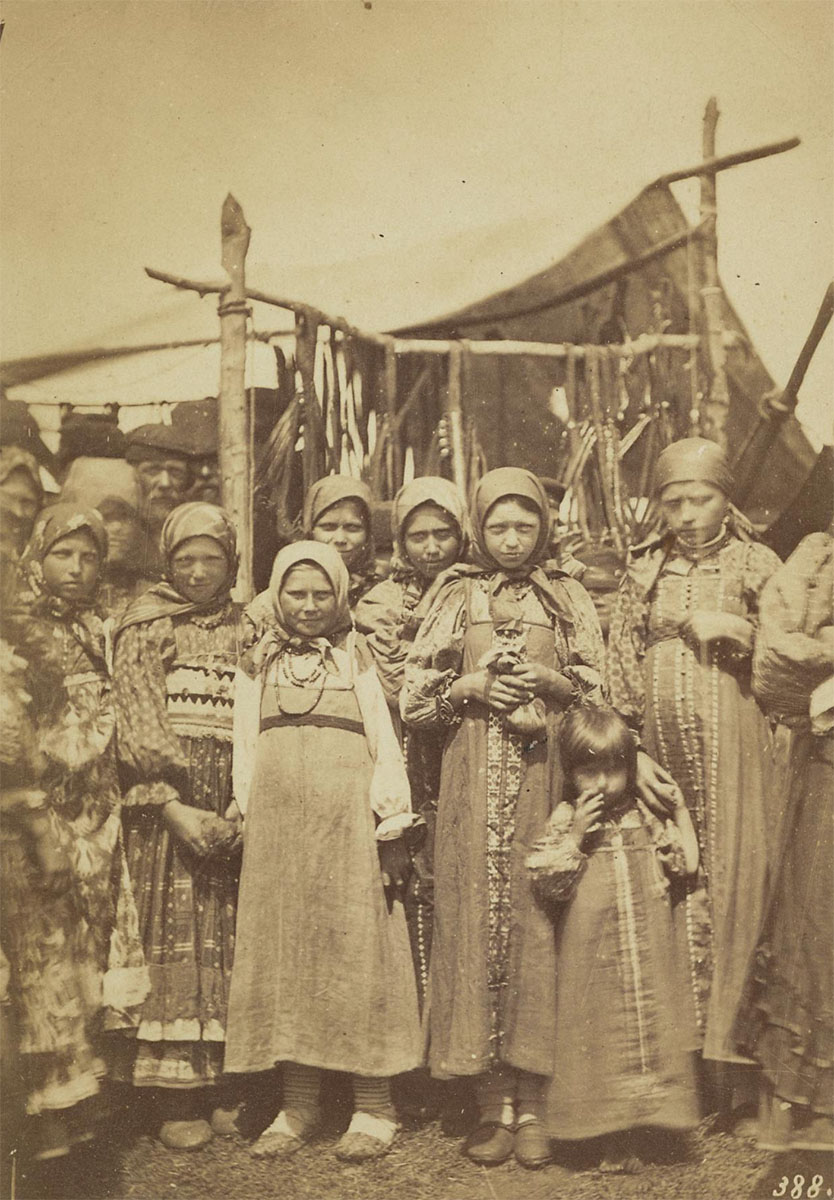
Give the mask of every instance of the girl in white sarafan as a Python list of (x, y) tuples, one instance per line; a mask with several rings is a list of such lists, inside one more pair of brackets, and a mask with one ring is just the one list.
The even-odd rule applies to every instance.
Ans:
[(235, 799), (246, 820), (236, 959), (231, 988), (226, 1069), (233, 1072), (263, 1071), (283, 1064), (283, 1108), (251, 1149), (255, 1156), (288, 1157), (308, 1142), (318, 1124), (321, 1071), (336, 1070), (352, 1075), (355, 1113), (336, 1149), (337, 1157), (359, 1161), (388, 1152), (398, 1131), (389, 1091), (390, 1076), (416, 1068), (422, 1060), (422, 1044), (407, 930), (399, 893), (408, 864), (403, 834), (414, 824), (405, 767), (373, 660), (362, 637), (353, 630), (348, 605), (349, 572), (332, 546), (306, 540), (283, 548), (276, 558), (271, 577), (272, 623), (242, 662), (235, 693)]

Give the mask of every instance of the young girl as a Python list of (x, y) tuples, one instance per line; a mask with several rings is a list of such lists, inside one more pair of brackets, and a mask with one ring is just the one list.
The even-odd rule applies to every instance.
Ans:
[(325, 544), (332, 545), (339, 553), (349, 573), (350, 583), (348, 597), (351, 610), (376, 581), (375, 566), (375, 552), (371, 522), (372, 495), (369, 488), (363, 481), (340, 475), (329, 475), (320, 479), (310, 487), (305, 498), (302, 516), (302, 532), (304, 537)]
[(276, 557), (269, 589), (274, 608), (272, 626), (244, 659), (235, 686), (235, 798), (245, 817), (245, 844), (235, 963), (232, 982), (226, 1067), (233, 1072), (263, 1071), (284, 1063), (283, 1108), (251, 1149), (256, 1156), (289, 1156), (309, 1140), (317, 1124), (320, 1072), (327, 1068), (352, 1074), (355, 1109), (349, 1128), (335, 1149), (340, 1158), (359, 1160), (378, 1157), (390, 1148), (397, 1130), (389, 1092), (389, 1076), (418, 1067), (422, 1049), (406, 925), (397, 896), (407, 859), (402, 836), (413, 820), (404, 765), (372, 658), (351, 625), (348, 603), (348, 572), (338, 552), (330, 546), (306, 540), (286, 547)]
[(689, 965), (689, 1004), (694, 1007), (704, 1059), (728, 1065), (708, 1072), (725, 1080), (724, 1107), (734, 1104), (737, 1133), (746, 1134), (745, 1102), (756, 1095), (731, 1032), (763, 916), (778, 803), (771, 763), (771, 735), (766, 718), (751, 691), (751, 666), (761, 589), (781, 563), (772, 550), (756, 542), (730, 503), (734, 483), (725, 453), (712, 440), (687, 437), (664, 448), (655, 465), (655, 494), (666, 528), (659, 537), (635, 549), (628, 561), (612, 617), (608, 662), (610, 701), (640, 735), (645, 749), (680, 784), (699, 839), (700, 859), (698, 874), (672, 884), (676, 933)]
[[(96, 590), (108, 546), (100, 515), (60, 503), (42, 513), (20, 565), (20, 587), (5, 630), (17, 653), (6, 646), (4, 681), (17, 693), (4, 698), (17, 712), (4, 711), (2, 878), (3, 882), (3, 943), (12, 967), (11, 996), (18, 1013), (21, 1060), (35, 1158), (57, 1158), (93, 1136), (94, 1098), (105, 1070), (103, 1031), (121, 1023), (106, 1007), (126, 1010), (142, 1002), (148, 987), (120, 845), (119, 798), (103, 620), (96, 606)], [(31, 699), (32, 732), (26, 733), (26, 706)]]
[[(419, 626), (421, 602), (435, 579), (460, 558), (465, 548), (463, 529), (466, 513), (456, 485), (444, 478), (425, 476), (403, 486), (394, 499), (391, 522), (394, 547), (391, 576), (375, 585), (356, 605), (356, 627), (366, 635), (397, 730), (400, 726), (399, 703), (407, 654)], [(414, 868), (404, 900), (421, 1007), (427, 984), (433, 913), (433, 843), (445, 727), (408, 731), (403, 739), (413, 809), (427, 821), (427, 838), (412, 860)]]
[(228, 989), (232, 964), (239, 865), (239, 821), (225, 818), (231, 803), (233, 674), (247, 637), (240, 608), (229, 599), (237, 567), (235, 530), (226, 512), (210, 503), (190, 502), (173, 510), (163, 526), (161, 544), (168, 580), (155, 584), (128, 609), (116, 634), (115, 685), (119, 751), (124, 783), (124, 827), (131, 874), (153, 988), (143, 1010), (128, 1076), (136, 1086), (159, 1088), (160, 1140), (171, 1149), (199, 1149), (216, 1133), (232, 1133), (233, 1103), (216, 1095), (222, 1069)]
[(576, 694), (598, 690), (604, 650), (593, 604), (580, 584), (559, 570), (543, 567), (551, 535), (547, 496), (538, 478), (519, 468), (501, 468), (484, 475), (474, 492), (471, 519), (475, 567), (458, 566), (446, 572), (427, 601), (428, 610), (406, 665), (401, 711), (405, 722), (416, 727), (446, 725), (435, 847), (435, 918), (430, 977), (430, 1066), (435, 1077), (476, 1076), (481, 1122), (463, 1147), (473, 1161), (498, 1164), (514, 1153), (525, 1166), (540, 1166), (550, 1155), (540, 1120), (543, 1079), (552, 1072), (556, 968), (552, 926), (533, 898), (524, 860), (562, 790), (554, 739), (562, 712)]
[[(667, 878), (693, 874), (698, 864), (697, 839), (681, 792), (672, 819), (662, 823), (636, 800), (637, 748), (632, 734), (620, 717), (605, 709), (582, 707), (567, 714), (558, 736), (567, 794), (548, 819), (545, 836), (526, 860), (537, 896), (556, 918), (557, 949), (555, 1071), (548, 1090), (545, 1122), (549, 1134), (558, 1139), (586, 1139), (648, 1126), (682, 1130), (697, 1126), (698, 1112), (692, 1056), (696, 1032), (680, 1025), (687, 977), (677, 959)], [(608, 1137), (603, 1167), (624, 1170), (628, 1148), (627, 1140)]]

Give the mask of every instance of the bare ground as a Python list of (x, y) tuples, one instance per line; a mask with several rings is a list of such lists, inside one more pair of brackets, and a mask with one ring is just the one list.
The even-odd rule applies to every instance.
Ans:
[[(833, 1162), (809, 1155), (777, 1158), (714, 1128), (714, 1122), (706, 1121), (696, 1133), (683, 1139), (647, 1135), (638, 1147), (646, 1165), (638, 1175), (600, 1174), (593, 1149), (566, 1148), (555, 1163), (537, 1172), (526, 1171), (513, 1161), (488, 1170), (472, 1164), (460, 1154), (460, 1137), (445, 1137), (436, 1121), (403, 1131), (390, 1155), (376, 1162), (357, 1166), (342, 1165), (333, 1154), (333, 1146), (347, 1121), (345, 1105), (336, 1101), (318, 1139), (287, 1162), (267, 1162), (250, 1157), (247, 1139), (216, 1139), (206, 1149), (192, 1154), (167, 1151), (153, 1136), (152, 1115), (113, 1106), (108, 1134), (88, 1150), (41, 1168), (17, 1168), (16, 1200), (160, 1200), (169, 1197), (198, 1200), (414, 1200), (765, 1200), (780, 1191), (783, 1175), (790, 1180), (782, 1195), (797, 1195), (794, 1178), (803, 1174), (803, 1199), (817, 1174), (824, 1180), (815, 1194), (823, 1200), (830, 1200), (834, 1186)], [(250, 1117), (250, 1133), (264, 1125), (263, 1112), (253, 1127)]]

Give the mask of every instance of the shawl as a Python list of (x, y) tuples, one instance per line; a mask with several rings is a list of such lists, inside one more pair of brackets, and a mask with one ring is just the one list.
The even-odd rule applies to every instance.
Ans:
[(391, 563), (391, 575), (399, 582), (411, 581), (418, 575), (408, 557), (404, 541), (406, 525), (410, 516), (423, 505), (429, 504), (441, 510), (454, 521), (458, 529), (461, 541), (458, 557), (463, 558), (466, 552), (466, 510), (457, 487), (450, 481), (438, 476), (422, 476), (401, 487), (393, 501), (391, 517), (392, 542), (394, 547)]
[(133, 467), (121, 459), (80, 457), (73, 460), (65, 477), (60, 496), (61, 500), (98, 508), (105, 499), (118, 499), (137, 512), (140, 506), (140, 490)]
[[(552, 521), (547, 494), (539, 479), (533, 473), (521, 468), (502, 467), (492, 470), (482, 477), (474, 491), (470, 511), (473, 565), (458, 563), (442, 573), (432, 586), (422, 603), (426, 611), (446, 595), (459, 579), (467, 577), (488, 579), (490, 612), (496, 624), (518, 620), (518, 606), (511, 592), (511, 583), (524, 579), (533, 587), (546, 611), (566, 626), (574, 626), (572, 606), (558, 583), (560, 578), (568, 579), (570, 574), (546, 559), (550, 538)], [(517, 570), (508, 572), (502, 569), (486, 548), (483, 529), (487, 514), (499, 500), (520, 497), (533, 502), (541, 518), (541, 527), (536, 544), (528, 560)]]
[(302, 515), (302, 532), (305, 539), (312, 539), (314, 526), (326, 510), (339, 503), (349, 500), (357, 502), (363, 510), (367, 532), (367, 539), (356, 560), (350, 567), (350, 592), (366, 586), (375, 574), (376, 556), (371, 519), (372, 494), (367, 484), (351, 477), (340, 475), (328, 475), (314, 482), (306, 493)]
[(166, 579), (154, 584), (128, 607), (116, 632), (116, 637), (129, 626), (176, 615), (215, 612), (227, 602), (237, 573), (236, 531), (228, 513), (220, 507), (202, 501), (192, 501), (179, 506), (170, 513), (163, 526), (160, 538), (161, 553), (168, 571), (171, 558), (177, 547), (190, 538), (201, 536), (209, 537), (220, 545), (227, 559), (228, 571), (226, 580), (214, 597), (200, 604), (188, 600)]
[[(235, 682), (233, 780), (235, 799), (242, 814), (246, 812), (253, 777), (260, 718), (261, 693), (270, 664), (287, 648), (318, 652), (326, 671), (344, 678), (354, 690), (374, 768), (369, 793), (370, 808), (381, 819), (376, 831), (377, 840), (394, 839), (413, 824), (409, 786), (405, 766), (379, 679), (369, 654), (367, 663), (360, 661), (357, 635), (351, 624), (348, 602), (349, 575), (340, 554), (330, 546), (310, 540), (286, 545), (275, 558), (267, 594), (273, 606), (274, 623), (241, 660)], [(289, 632), (280, 601), (280, 589), (289, 571), (303, 563), (313, 563), (323, 571), (332, 584), (337, 601), (329, 634), (306, 640)]]
[(94, 598), (85, 598), (76, 602), (67, 601), (51, 593), (45, 583), (42, 563), (50, 549), (63, 538), (77, 532), (88, 533), (99, 551), (102, 567), (107, 553), (107, 534), (102, 520), (96, 509), (85, 509), (70, 503), (59, 503), (46, 508), (37, 519), (31, 539), (18, 564), (18, 583), (12, 619), (21, 631), (30, 618), (49, 617), (66, 622), (71, 632), (93, 659), (104, 661), (104, 648), (100, 615)]

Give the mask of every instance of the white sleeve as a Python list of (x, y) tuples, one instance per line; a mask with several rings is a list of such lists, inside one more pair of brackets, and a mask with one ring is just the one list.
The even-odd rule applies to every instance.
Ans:
[(242, 815), (246, 814), (254, 771), (255, 757), (259, 730), (262, 681), (260, 676), (253, 679), (239, 669), (235, 672), (234, 687), (233, 748), (232, 782), (234, 798)]

